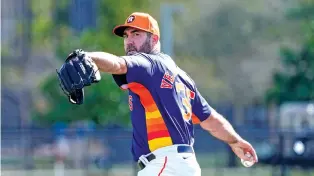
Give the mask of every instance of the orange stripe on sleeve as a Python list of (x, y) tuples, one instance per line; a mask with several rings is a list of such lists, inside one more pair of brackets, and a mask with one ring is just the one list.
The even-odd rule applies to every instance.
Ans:
[(201, 123), (198, 117), (193, 113), (192, 114), (192, 123), (195, 124), (200, 124)]

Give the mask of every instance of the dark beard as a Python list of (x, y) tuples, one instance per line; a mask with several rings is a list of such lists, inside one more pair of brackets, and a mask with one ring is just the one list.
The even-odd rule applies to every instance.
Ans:
[(136, 53), (137, 51), (136, 47), (132, 44), (129, 44), (127, 47), (126, 51), (126, 55), (132, 55)]
[(126, 51), (126, 55), (132, 55), (138, 52), (140, 52), (144, 53), (149, 54), (152, 52), (152, 48), (150, 44), (151, 42), (151, 41), (150, 37), (148, 37), (141, 47), (140, 47), (138, 51), (136, 48), (133, 44), (129, 44), (127, 47)]

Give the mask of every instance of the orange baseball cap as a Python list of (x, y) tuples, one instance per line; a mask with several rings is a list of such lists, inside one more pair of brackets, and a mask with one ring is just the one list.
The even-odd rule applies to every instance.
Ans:
[(118, 36), (123, 37), (124, 30), (129, 27), (131, 27), (151, 33), (159, 36), (157, 37), (160, 37), (160, 35), (158, 23), (152, 16), (146, 13), (138, 12), (134, 12), (126, 19), (124, 24), (116, 26), (113, 30), (113, 33)]

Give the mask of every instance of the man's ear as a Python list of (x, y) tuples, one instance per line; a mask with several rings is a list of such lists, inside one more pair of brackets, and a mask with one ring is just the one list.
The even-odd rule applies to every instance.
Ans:
[(159, 39), (160, 38), (156, 35), (152, 35), (152, 40), (154, 45), (156, 45), (158, 43)]

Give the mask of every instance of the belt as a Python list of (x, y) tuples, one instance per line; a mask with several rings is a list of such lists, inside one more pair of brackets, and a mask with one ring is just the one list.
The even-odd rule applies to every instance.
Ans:
[[(191, 146), (187, 146), (183, 145), (181, 146), (177, 146), (177, 153), (194, 153), (194, 151), (192, 147)], [(151, 153), (145, 157), (147, 160), (149, 162), (155, 159), (156, 159), (156, 158), (155, 154)], [(141, 161), (140, 162), (139, 160), (138, 165), (140, 169), (140, 170), (144, 169), (146, 165)]]

